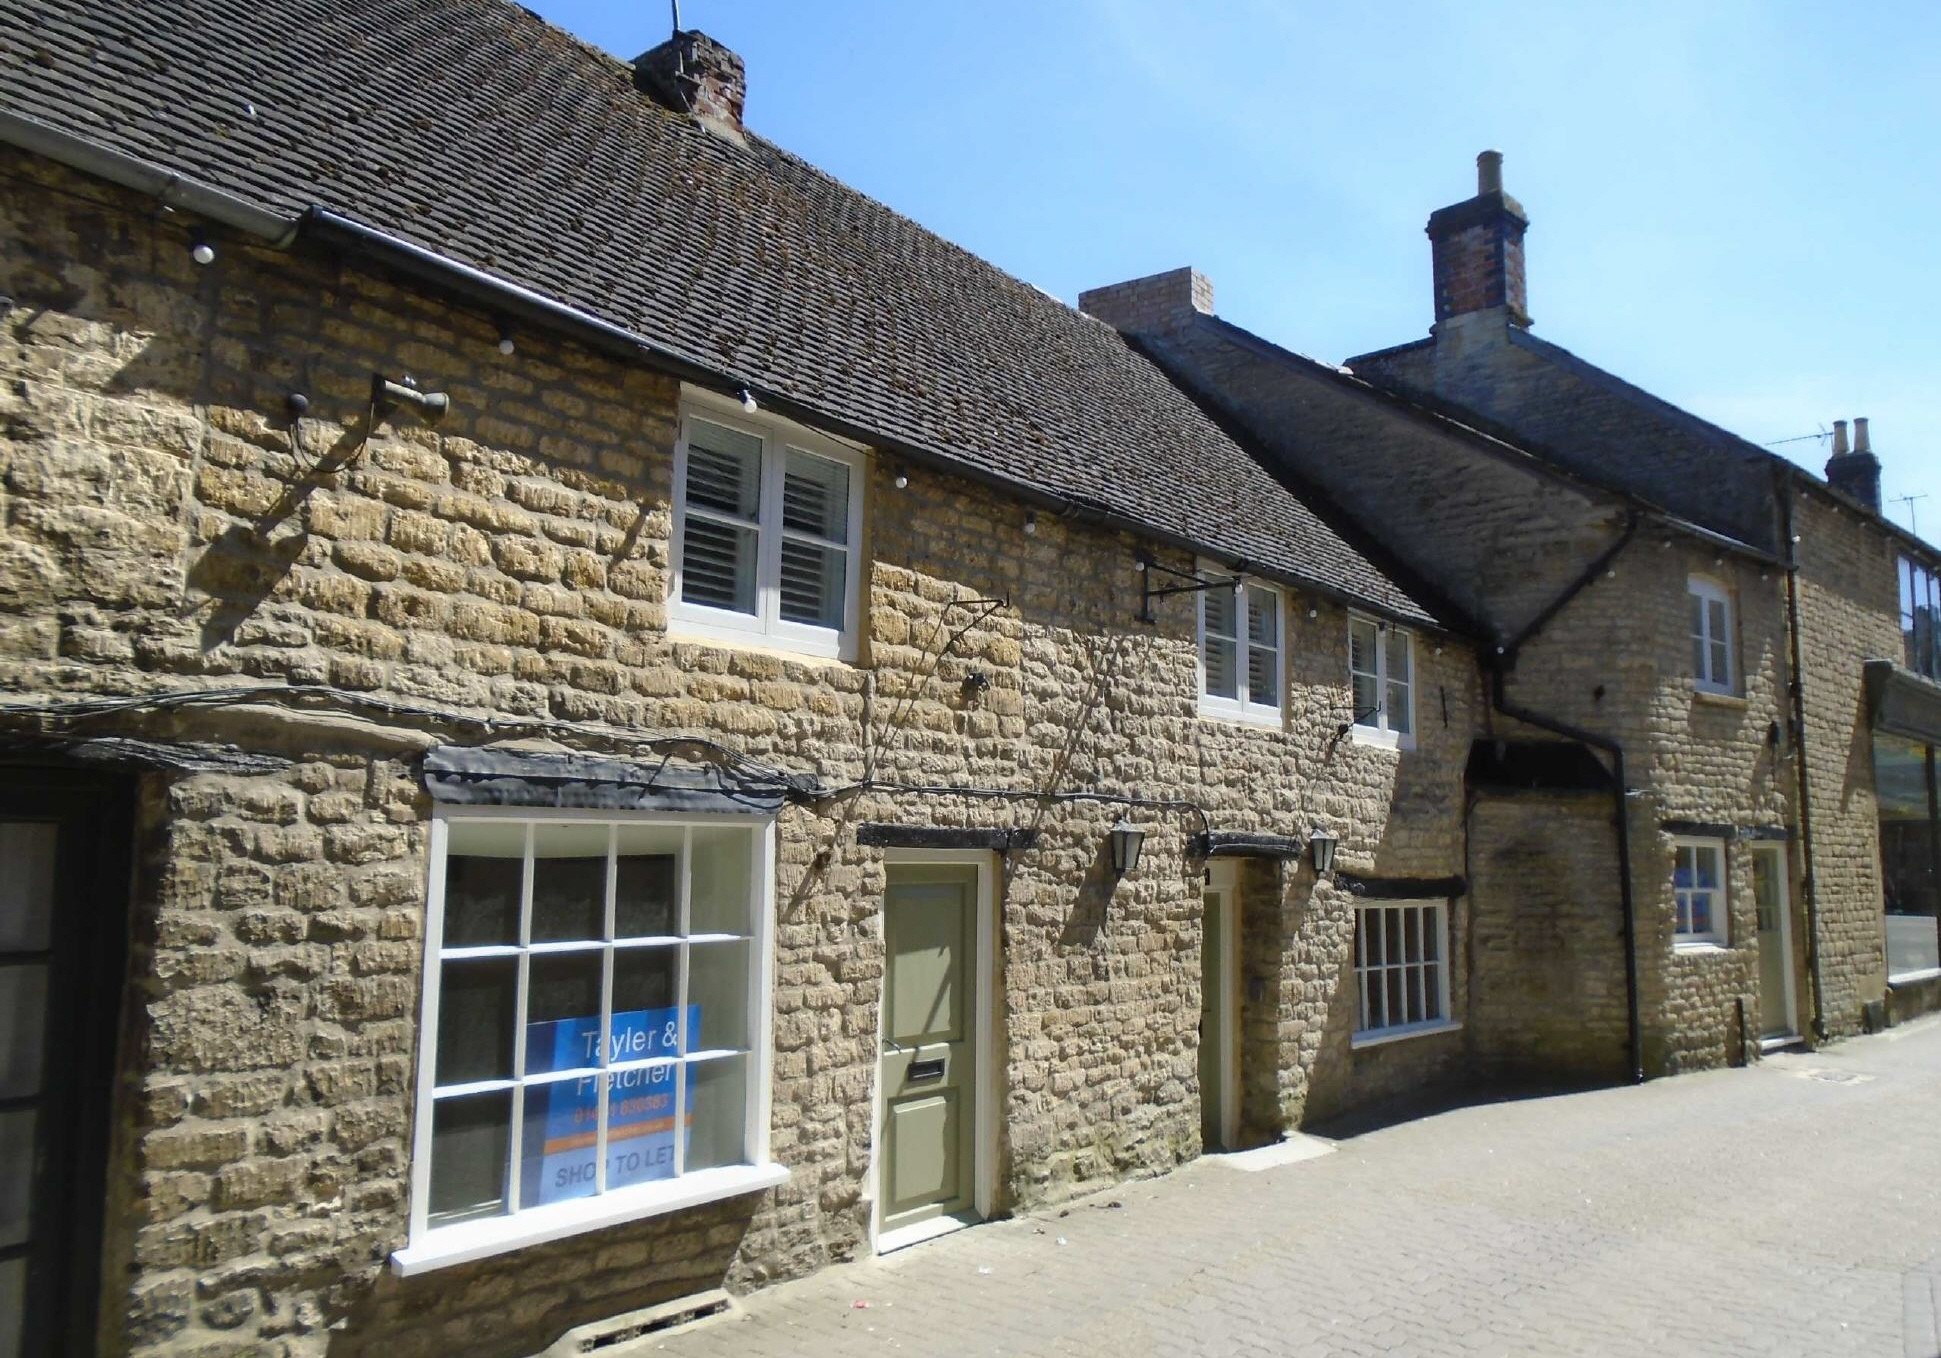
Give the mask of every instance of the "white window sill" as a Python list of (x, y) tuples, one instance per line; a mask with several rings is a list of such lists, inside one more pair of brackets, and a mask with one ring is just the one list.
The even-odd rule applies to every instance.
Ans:
[(391, 1255), (392, 1270), (406, 1277), (592, 1231), (774, 1187), (789, 1180), (791, 1171), (777, 1163), (706, 1169), (667, 1183), (646, 1184), (612, 1193), (534, 1208), (513, 1215), (475, 1220), (428, 1231), (421, 1240)]
[(1458, 1031), (1462, 1026), (1460, 1021), (1451, 1019), (1419, 1024), (1357, 1032), (1351, 1040), (1351, 1048), (1356, 1050), (1414, 1038)]
[(1351, 740), (1358, 746), (1406, 751), (1415, 749), (1414, 735), (1401, 735), (1396, 732), (1354, 724), (1351, 728)]
[(1733, 951), (1728, 943), (1713, 939), (1674, 939), (1674, 952), (1680, 955), (1728, 954)]
[(1889, 986), (1913, 984), (1941, 978), (1941, 967), (1937, 967), (1899, 973), (1890, 973), (1887, 979)]
[(764, 654), (783, 659), (814, 665), (836, 666), (853, 663), (858, 653), (853, 640), (845, 637), (839, 642), (798, 646), (789, 639), (776, 637), (758, 630), (712, 625), (671, 614), (666, 639), (673, 644), (685, 643)]
[(1197, 714), (1204, 719), (1225, 721), (1278, 730), (1284, 727), (1282, 712), (1277, 708), (1242, 703), (1201, 695)]

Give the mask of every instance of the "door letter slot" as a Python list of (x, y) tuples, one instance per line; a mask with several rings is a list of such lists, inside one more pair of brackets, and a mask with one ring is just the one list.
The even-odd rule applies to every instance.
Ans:
[(910, 1083), (923, 1082), (940, 1079), (944, 1076), (946, 1069), (946, 1058), (939, 1058), (911, 1061), (907, 1069), (906, 1081)]

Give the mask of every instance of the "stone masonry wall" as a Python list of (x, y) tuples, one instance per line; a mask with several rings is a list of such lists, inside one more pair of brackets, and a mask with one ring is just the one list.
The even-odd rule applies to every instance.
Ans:
[[(1785, 729), (1785, 634), (1780, 572), (1704, 549), (1660, 528), (1643, 532), (1613, 564), (1612, 573), (1577, 596), (1523, 651), (1507, 689), (1512, 702), (1621, 741), (1626, 751), (1635, 903), (1646, 1067), (1649, 1074), (1740, 1061), (1744, 1051), (1738, 1029), (1739, 1003), (1756, 1022), (1758, 974), (1749, 849), (1738, 833), (1792, 826), (1792, 766), (1775, 734)], [(1727, 827), (1729, 940), (1724, 948), (1675, 948), (1672, 888), (1673, 827), (1681, 823)], [(1731, 697), (1697, 693), (1693, 685), (1687, 582), (1696, 573), (1724, 585), (1734, 602), (1739, 684)], [(1596, 909), (1610, 920), (1621, 917), (1614, 880)], [(1472, 852), (1482, 859), (1494, 853), (1479, 825)]]
[[(1140, 870), (1116, 883), (1103, 863), (1107, 829), (1126, 807), (1032, 797), (1062, 787), (1197, 803), (1218, 829), (1338, 832), (1342, 867), (1402, 877), (1461, 872), (1461, 768), (1478, 720), (1473, 656), (1419, 639), (1420, 748), (1398, 754), (1348, 739), (1344, 609), (1317, 596), (1291, 608), (1288, 722), (1279, 732), (1198, 717), (1191, 597), (1166, 602), (1153, 629), (1136, 624), (1135, 542), (1074, 522), (1022, 532), (1023, 509), (939, 476), (868, 477), (864, 652), (854, 666), (678, 641), (665, 630), (674, 384), (533, 333), (501, 357), (494, 324), (326, 258), (266, 251), (221, 234), (214, 266), (191, 265), (180, 224), (100, 184), (9, 154), (0, 170), (44, 185), (0, 202), (0, 258), (15, 307), (0, 324), (0, 684), (19, 701), (282, 683), (329, 687), (334, 697), (94, 719), (91, 729), (236, 743), (288, 761), (283, 773), (153, 775), (146, 786), (102, 1327), (108, 1353), (523, 1354), (579, 1324), (722, 1281), (753, 1287), (866, 1249), (881, 942), (882, 853), (855, 845), (855, 822), (1037, 827), (1039, 840), (1003, 865), (1001, 1207), (1041, 1206), (1098, 1182), (1161, 1170), (1198, 1153), (1199, 866), (1184, 851), (1198, 812), (1135, 809), (1150, 831)], [(385, 1262), (405, 1241), (430, 808), (414, 760), (437, 741), (480, 741), (485, 714), (531, 723), (515, 731), (625, 752), (629, 735), (691, 732), (823, 780), (1009, 788), (1012, 801), (873, 790), (782, 814), (777, 898), (773, 1154), (794, 1176), (780, 1189), (403, 1280)], [(1310, 1089), (1389, 1089), (1449, 1070), (1461, 1048), (1441, 1037), (1352, 1053), (1345, 900), (1293, 868), (1246, 877), (1247, 909), (1281, 919), (1278, 1021), (1250, 1051), (1275, 1062), (1278, 1121), (1300, 1121)], [(366, 402), (374, 370), (450, 392), (454, 410), (436, 432), (402, 417), (371, 430)], [(980, 623), (956, 600), (1009, 599)], [(296, 389), (311, 415), (293, 430), (284, 401)]]
[(1870, 721), (1864, 698), (1862, 661), (1872, 658), (1904, 659), (1898, 618), (1897, 553), (1891, 541), (1850, 509), (1837, 509), (1822, 496), (1804, 495), (1796, 499), (1804, 697), (1819, 920), (1817, 944), (1824, 1021), (1830, 1035), (1841, 1036), (1861, 1031), (1863, 1004), (1881, 998), (1886, 986), (1881, 870)]

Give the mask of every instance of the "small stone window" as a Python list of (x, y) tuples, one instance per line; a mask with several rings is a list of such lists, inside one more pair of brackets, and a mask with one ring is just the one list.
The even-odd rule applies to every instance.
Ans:
[(692, 395), (684, 412), (675, 461), (674, 544), (669, 618), (676, 631), (704, 639), (729, 642), (766, 641), (814, 655), (853, 658), (858, 624), (863, 461), (859, 453), (808, 430), (774, 419), (756, 418)]
[(1682, 839), (1675, 840), (1674, 891), (1676, 917), (1675, 944), (1683, 946), (1727, 946), (1728, 938), (1724, 842), (1717, 839)]
[(1349, 621), (1349, 661), (1354, 730), (1359, 741), (1414, 748), (1412, 635), (1407, 629), (1352, 614)]
[(1359, 1043), (1451, 1028), (1448, 986), (1446, 901), (1409, 901), (1357, 903), (1355, 914), (1354, 967), (1358, 989), (1357, 1039)]
[[(1268, 585), (1245, 583), (1233, 588), (1220, 584), (1199, 592), (1201, 711), (1206, 715), (1236, 718), (1268, 725), (1280, 725), (1282, 715), (1284, 608), (1282, 592)], [(1203, 563), (1202, 573), (1218, 573)]]
[(1732, 603), (1723, 586), (1706, 578), (1694, 576), (1689, 581), (1688, 590), (1693, 668), (1698, 691), (1720, 694), (1733, 694), (1736, 681), (1733, 649)]
[(771, 1185), (787, 1177), (768, 1161), (769, 936), (772, 907), (772, 821), (750, 817), (601, 819), (581, 813), (509, 814), (441, 812), (434, 823), (409, 1247), (396, 1256), (401, 1272), (435, 1267)]

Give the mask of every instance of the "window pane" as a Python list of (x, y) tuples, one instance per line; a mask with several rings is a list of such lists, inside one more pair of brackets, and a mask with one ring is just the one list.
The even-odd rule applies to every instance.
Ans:
[(25, 822), (0, 822), (0, 950), (34, 950), (49, 947), (58, 829), (53, 823)]
[(681, 597), (687, 602), (749, 614), (755, 613), (756, 575), (756, 533), (751, 529), (728, 525), (691, 514), (684, 520)]
[(678, 1049), (676, 1021), (678, 951), (676, 947), (623, 948), (614, 953), (612, 1054), (617, 1061), (631, 1061), (671, 1055)]
[(29, 1109), (0, 1114), (0, 1247), (18, 1244), (28, 1239), (33, 1191), (34, 1158), (37, 1112)]
[(481, 1080), (510, 1078), (513, 1073), (513, 1042), (516, 1012), (517, 957), (444, 961), (441, 970), (435, 1082), (441, 1087)]
[(1353, 677), (1351, 688), (1354, 713), (1353, 719), (1356, 724), (1373, 727), (1380, 724), (1379, 681), (1372, 675), (1357, 673)]
[(1350, 667), (1354, 673), (1373, 675), (1377, 669), (1377, 629), (1373, 623), (1360, 620), (1350, 620)]
[(1206, 690), (1208, 696), (1234, 699), (1238, 697), (1236, 642), (1216, 637), (1210, 633), (1205, 638), (1203, 650)]
[(578, 824), (543, 824), (535, 827), (531, 939), (532, 943), (596, 940), (605, 937), (605, 903), (609, 830), (603, 822)]
[(1278, 597), (1272, 590), (1248, 588), (1248, 638), (1254, 645), (1277, 647), (1279, 635)]
[(1709, 847), (1699, 847), (1694, 852), (1697, 885), (1703, 888), (1716, 888), (1720, 883), (1720, 850)]
[(1690, 932), (1697, 934), (1709, 934), (1712, 928), (1711, 892), (1695, 891), (1690, 896)]
[(609, 1093), (608, 1152), (608, 1190), (670, 1177), (675, 1173), (674, 1136), (674, 1109), (677, 1067), (671, 1063), (613, 1073)]
[(1278, 707), (1280, 702), (1278, 683), (1279, 655), (1277, 650), (1249, 646), (1248, 653), (1248, 702), (1261, 706)]
[(433, 1110), (432, 1155), (429, 1213), (432, 1224), (444, 1224), (476, 1217), (498, 1215), (505, 1210), (505, 1182), (511, 1115), (511, 1091), (500, 1091), (435, 1101)]
[(849, 469), (842, 463), (790, 449), (786, 456), (783, 496), (783, 522), (785, 527), (839, 543), (848, 541)]
[(1722, 643), (1728, 635), (1727, 610), (1724, 601), (1710, 598), (1707, 602), (1708, 635), (1716, 643)]
[(1727, 646), (1725, 641), (1721, 639), (1710, 642), (1710, 668), (1706, 676), (1713, 684), (1722, 685), (1730, 683), (1730, 671)]
[(1237, 638), (1237, 608), (1233, 590), (1223, 585), (1217, 585), (1201, 592), (1203, 615), (1203, 630), (1209, 636)]
[(597, 1065), (603, 950), (593, 949), (582, 952), (533, 955), (530, 960), (525, 1073), (534, 1074)]
[(1392, 683), (1407, 686), (1411, 681), (1411, 645), (1410, 634), (1402, 629), (1391, 627), (1386, 631), (1386, 678)]
[(691, 945), (688, 995), (690, 1026), (689, 1051), (746, 1050), (749, 1045), (748, 1020), (748, 982), (751, 958), (747, 941), (700, 943)]
[(689, 422), (685, 496), (688, 504), (705, 506), (746, 520), (758, 518), (762, 444), (761, 439), (699, 419)]
[(48, 969), (45, 963), (0, 966), (0, 1099), (36, 1094), (41, 1090), (44, 1056), (47, 979)]
[(24, 1256), (0, 1262), (0, 1358), (15, 1358), (21, 1351), (21, 1334), (26, 1304), (26, 1271), (27, 1261)]
[(746, 1116), (747, 1056), (738, 1056), (688, 1065), (686, 1171), (748, 1163)]
[(1402, 735), (1412, 734), (1412, 724), (1409, 693), (1406, 685), (1391, 681), (1387, 687), (1387, 702), (1385, 710), (1388, 729)]
[(677, 825), (622, 825), (616, 831), (615, 938), (669, 937), (679, 932), (678, 858), (685, 834)]
[(785, 539), (780, 550), (780, 616), (788, 621), (839, 629), (843, 621), (846, 581), (846, 551)]
[(1400, 968), (1392, 968), (1384, 971), (1384, 976), (1387, 996), (1386, 1009), (1387, 1023), (1399, 1026), (1409, 1021), (1405, 993), (1405, 972)]
[(752, 933), (753, 905), (755, 895), (754, 864), (758, 841), (754, 830), (737, 827), (697, 827), (693, 832), (693, 861), (690, 894), (690, 934), (726, 933), (745, 936)]
[(1677, 888), (1690, 888), (1694, 883), (1694, 851), (1690, 846), (1680, 845), (1675, 847), (1674, 883)]
[(521, 1143), (521, 1209), (588, 1196), (598, 1189), (598, 1075), (528, 1087), (525, 1094)]
[(520, 821), (451, 821), (446, 862), (443, 946), (447, 948), (484, 945), (511, 945), (519, 942), (519, 917), (526, 825)]

